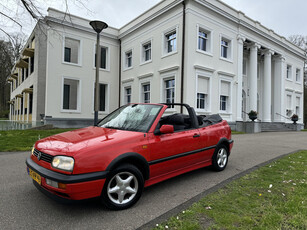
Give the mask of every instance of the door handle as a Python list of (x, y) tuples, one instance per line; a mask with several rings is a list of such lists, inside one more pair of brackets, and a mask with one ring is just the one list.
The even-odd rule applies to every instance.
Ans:
[(194, 133), (193, 138), (197, 138), (201, 136), (199, 134), (195, 134)]

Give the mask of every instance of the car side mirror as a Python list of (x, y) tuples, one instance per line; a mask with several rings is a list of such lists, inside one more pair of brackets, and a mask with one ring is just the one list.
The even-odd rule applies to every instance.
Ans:
[(174, 126), (172, 125), (162, 125), (162, 127), (160, 129), (160, 133), (163, 134), (174, 133)]

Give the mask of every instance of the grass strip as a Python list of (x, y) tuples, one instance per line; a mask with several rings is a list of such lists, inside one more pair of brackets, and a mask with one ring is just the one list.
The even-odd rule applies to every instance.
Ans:
[(32, 147), (35, 142), (40, 139), (56, 134), (68, 131), (75, 130), (73, 129), (52, 129), (48, 130), (18, 130), (0, 131), (0, 152), (21, 151), (26, 151), (31, 150)]
[(157, 225), (156, 229), (257, 229), (307, 229), (307, 151), (301, 151), (285, 157), (259, 169), (236, 180), (216, 192), (205, 197), (198, 202), (193, 204), (190, 208), (170, 218), (167, 222)]
[(245, 132), (233, 131), (230, 132), (233, 134), (245, 134)]

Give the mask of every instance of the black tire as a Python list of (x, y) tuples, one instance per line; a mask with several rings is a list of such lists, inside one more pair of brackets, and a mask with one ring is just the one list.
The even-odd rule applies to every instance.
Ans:
[(144, 186), (144, 179), (142, 174), (138, 168), (133, 165), (129, 164), (125, 164), (118, 167), (114, 170), (109, 173), (106, 180), (102, 191), (101, 198), (102, 203), (108, 208), (112, 210), (121, 210), (129, 208), (137, 202), (141, 196)]
[(226, 167), (228, 162), (229, 152), (228, 148), (226, 145), (222, 144), (220, 145), (218, 145), (213, 155), (212, 160), (212, 166), (213, 170), (218, 171), (223, 171)]

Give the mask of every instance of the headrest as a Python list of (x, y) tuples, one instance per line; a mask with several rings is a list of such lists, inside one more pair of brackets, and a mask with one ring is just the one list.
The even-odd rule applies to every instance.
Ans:
[(167, 120), (168, 122), (169, 123), (175, 125), (184, 125), (184, 123), (185, 125), (184, 120), (183, 116), (182, 116), (178, 114), (172, 114), (174, 115), (169, 116)]

